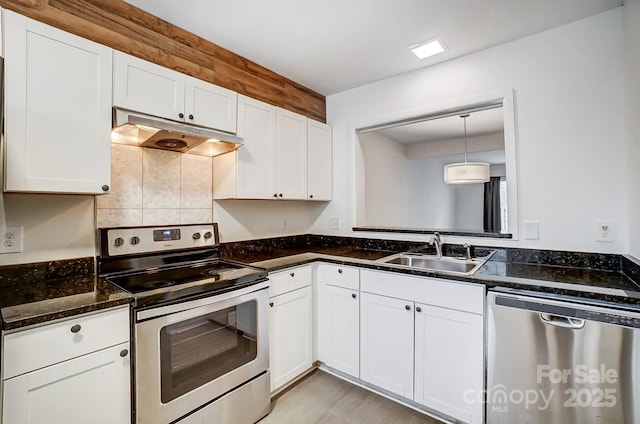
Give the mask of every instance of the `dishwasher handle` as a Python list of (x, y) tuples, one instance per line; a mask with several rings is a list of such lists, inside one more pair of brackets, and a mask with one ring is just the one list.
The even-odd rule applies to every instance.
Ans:
[(552, 325), (565, 328), (574, 329), (580, 329), (584, 328), (585, 324), (585, 319), (572, 318), (553, 314), (545, 313), (540, 312), (539, 315), (541, 322), (548, 325)]

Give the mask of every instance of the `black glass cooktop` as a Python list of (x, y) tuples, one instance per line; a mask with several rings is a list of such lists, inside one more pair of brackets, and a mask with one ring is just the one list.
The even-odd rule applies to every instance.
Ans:
[(150, 269), (130, 274), (108, 277), (108, 281), (131, 294), (134, 298), (134, 306), (139, 307), (149, 306), (178, 301), (203, 295), (211, 295), (226, 292), (262, 281), (266, 278), (267, 274), (266, 270), (252, 266), (220, 260), (166, 269)]

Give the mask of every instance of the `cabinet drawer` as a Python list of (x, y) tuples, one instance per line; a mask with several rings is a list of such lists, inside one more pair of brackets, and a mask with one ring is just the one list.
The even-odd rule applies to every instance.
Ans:
[(361, 275), (361, 291), (415, 302), (430, 305), (479, 314), (484, 314), (484, 301), (485, 297), (484, 286), (477, 284), (466, 284), (447, 280), (425, 277), (410, 276), (389, 272), (362, 270)]
[(360, 276), (358, 268), (348, 267), (339, 265), (327, 264), (322, 263), (318, 265), (317, 274), (317, 281), (322, 284), (326, 284), (353, 290), (360, 290)]
[(298, 267), (292, 268), (282, 271), (271, 273), (269, 275), (270, 284), (269, 295), (271, 297), (294, 290), (311, 285), (312, 277), (311, 266), (305, 266), (303, 267)]
[(4, 363), (3, 378), (6, 379), (47, 366), (96, 351), (102, 349), (129, 341), (129, 307), (125, 307), (99, 313), (82, 315), (35, 328), (6, 335), (3, 340), (4, 346)]

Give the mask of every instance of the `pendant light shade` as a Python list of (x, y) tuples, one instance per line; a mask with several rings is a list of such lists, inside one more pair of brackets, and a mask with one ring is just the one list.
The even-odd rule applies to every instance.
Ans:
[(470, 114), (460, 115), (464, 120), (465, 161), (462, 163), (455, 163), (444, 165), (444, 182), (448, 184), (461, 184), (482, 183), (490, 181), (490, 167), (488, 163), (482, 162), (467, 162), (467, 134), (466, 119)]
[(489, 181), (490, 173), (490, 167), (488, 163), (476, 162), (467, 162), (463, 163), (453, 163), (444, 166), (444, 181), (448, 184), (458, 184), (481, 183)]

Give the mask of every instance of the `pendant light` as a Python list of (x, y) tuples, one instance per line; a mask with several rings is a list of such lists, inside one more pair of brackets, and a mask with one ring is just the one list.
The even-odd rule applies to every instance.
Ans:
[(467, 162), (467, 133), (466, 118), (470, 116), (469, 114), (459, 116), (464, 119), (464, 138), (465, 146), (464, 155), (465, 153), (464, 163), (452, 163), (444, 166), (444, 182), (448, 184), (460, 184), (481, 183), (488, 182), (490, 178), (490, 167), (488, 163), (480, 162)]

